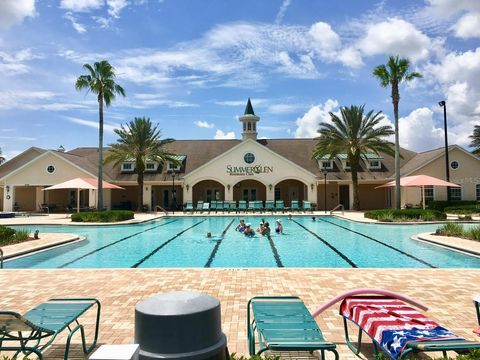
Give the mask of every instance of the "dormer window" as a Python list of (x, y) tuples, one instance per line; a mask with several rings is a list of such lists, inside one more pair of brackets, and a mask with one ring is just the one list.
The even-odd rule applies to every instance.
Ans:
[(122, 166), (121, 170), (124, 172), (133, 172), (134, 170), (134, 164), (131, 162), (124, 162), (123, 164), (122, 162)]
[(350, 162), (348, 160), (344, 160), (346, 161), (343, 161), (343, 165), (344, 169), (350, 169)]
[(145, 170), (149, 172), (151, 172), (156, 171), (157, 167), (157, 166), (155, 162), (147, 162), (146, 165)]
[(381, 161), (377, 159), (375, 160), (369, 160), (368, 163), (368, 168), (371, 169), (381, 169)]
[(322, 160), (321, 163), (321, 169), (333, 169), (333, 161), (331, 160)]
[(169, 162), (168, 165), (168, 171), (180, 171), (181, 166), (180, 165), (176, 165), (173, 163)]

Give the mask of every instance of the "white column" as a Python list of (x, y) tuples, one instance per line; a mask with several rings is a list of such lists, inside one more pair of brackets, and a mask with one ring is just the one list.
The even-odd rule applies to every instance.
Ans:
[[(7, 184), (4, 189), (4, 197), (3, 201), (4, 207), (3, 211), (12, 211), (13, 209), (14, 195), (13, 197), (14, 191), (14, 187), (13, 185), (9, 185)], [(9, 191), (6, 190), (7, 186), (9, 186)]]
[[(307, 196), (307, 200), (311, 203), (317, 203), (317, 190), (318, 186), (315, 181), (314, 183), (313, 181), (313, 190), (311, 185), (307, 186), (308, 195)], [(317, 206), (318, 208), (318, 203)]]
[(354, 197), (353, 194), (353, 184), (349, 184), (349, 209), (352, 210), (353, 208)]
[(35, 196), (36, 197), (35, 202), (35, 207), (38, 207), (38, 204), (41, 204), (45, 202), (44, 199), (44, 192), (43, 192), (41, 187), (36, 187)]
[[(193, 194), (192, 196), (193, 191), (192, 187), (190, 185), (185, 185), (184, 185), (182, 189), (183, 189), (183, 202), (185, 203), (188, 201), (192, 201), (192, 200)], [(188, 190), (187, 187), (187, 186), (188, 186)]]
[[(89, 189), (88, 192), (88, 207), (96, 207), (96, 190), (94, 189)], [(107, 189), (104, 189), (103, 193), (104, 199), (104, 203), (105, 205), (105, 200), (106, 194), (108, 191)]]
[(269, 184), (266, 188), (266, 200), (273, 201), (274, 201), (275, 197), (275, 187), (272, 183), (271, 185), (272, 185), (270, 190), (270, 186)]
[(225, 201), (233, 201), (233, 186), (230, 185), (230, 184), (226, 184), (228, 185), (224, 187), (225, 195)]
[(152, 207), (151, 200), (152, 186), (149, 184), (145, 185), (144, 183), (143, 194), (143, 204), (141, 205), (147, 205), (149, 210), (153, 210)]

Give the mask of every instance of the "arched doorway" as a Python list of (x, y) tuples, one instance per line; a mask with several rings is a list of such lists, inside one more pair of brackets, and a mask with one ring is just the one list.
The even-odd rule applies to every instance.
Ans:
[(307, 194), (308, 192), (307, 185), (300, 181), (295, 179), (287, 179), (282, 181), (275, 185), (275, 191), (274, 195), (276, 200), (283, 200), (286, 206), (290, 206), (292, 200), (296, 200), (301, 204), (303, 200), (307, 200)]
[(249, 179), (247, 180), (243, 180), (237, 183), (233, 187), (233, 200), (236, 201), (242, 200), (249, 201), (253, 201), (257, 200), (266, 201), (266, 186), (262, 183), (256, 180)]
[(223, 185), (219, 182), (214, 180), (204, 180), (195, 184), (192, 189), (192, 199), (194, 204), (200, 200), (205, 202), (218, 201), (223, 201), (225, 198), (225, 189)]

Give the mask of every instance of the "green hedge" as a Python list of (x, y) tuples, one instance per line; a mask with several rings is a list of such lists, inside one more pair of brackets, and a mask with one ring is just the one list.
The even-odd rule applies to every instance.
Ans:
[(471, 227), (465, 227), (461, 224), (451, 223), (447, 223), (441, 227), (436, 230), (436, 235), (451, 236), (469, 239), (473, 240), (480, 241), (480, 225)]
[(472, 205), (453, 206), (445, 207), (444, 211), (447, 213), (458, 214), (466, 215), (475, 214), (476, 214), (480, 213), (480, 204), (474, 204)]
[(423, 221), (446, 220), (446, 214), (442, 212), (434, 210), (428, 209), (399, 209), (401, 210), (393, 209), (381, 209), (377, 210), (373, 210), (365, 212), (364, 217), (374, 219), (385, 222), (400, 221)]
[(1, 225), (0, 226), (0, 246), (3, 246), (20, 242), (29, 239), (29, 231), (25, 229), (17, 230)]
[(126, 210), (112, 210), (108, 211), (86, 212), (75, 213), (71, 215), (72, 222), (115, 222), (129, 220), (134, 218), (134, 212)]
[(476, 201), (449, 201), (451, 202), (445, 201), (433, 201), (427, 203), (428, 208), (431, 209), (441, 211), (443, 212), (447, 207), (462, 207), (466, 205), (476, 205), (480, 204)]

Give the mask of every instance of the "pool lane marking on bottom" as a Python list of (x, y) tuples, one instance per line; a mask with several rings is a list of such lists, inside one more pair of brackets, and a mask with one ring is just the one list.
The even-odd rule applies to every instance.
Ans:
[(341, 252), (332, 245), (317, 234), (295, 220), (293, 218), (292, 221), (314, 236), (332, 250), (344, 260), (348, 263), (351, 267), (356, 268), (358, 267), (354, 262)]
[(205, 265), (204, 266), (205, 268), (209, 268), (211, 265), (218, 250), (226, 233), (231, 226), (235, 220), (235, 218), (231, 220), (231, 221), (223, 231), (220, 237), (221, 238), (217, 240), (215, 245)]
[(265, 235), (267, 236), (272, 252), (275, 259), (275, 260), (277, 267), (284, 267), (283, 263), (282, 263), (281, 259), (274, 242), (270, 234)]
[(138, 262), (131, 266), (131, 268), (136, 268), (147, 260), (152, 256), (162, 249), (164, 247), (184, 233), (189, 230), (199, 225), (207, 220), (206, 218), (185, 229), (175, 235), (168, 240), (164, 242), (163, 243), (141, 259)]
[(133, 234), (102, 246), (83, 255), (63, 264), (58, 268), (63, 268), (75, 262), (93, 254), (116, 244), (141, 234), (155, 229), (162, 226), (178, 221), (178, 219), (175, 219), (150, 228), (144, 230)]
[(319, 219), (319, 220), (344, 229), (364, 237), (387, 247), (402, 254), (415, 260), (431, 268), (439, 268), (415, 256), (395, 247), (386, 243), (382, 241), (356, 231), (343, 226), (323, 219)]

